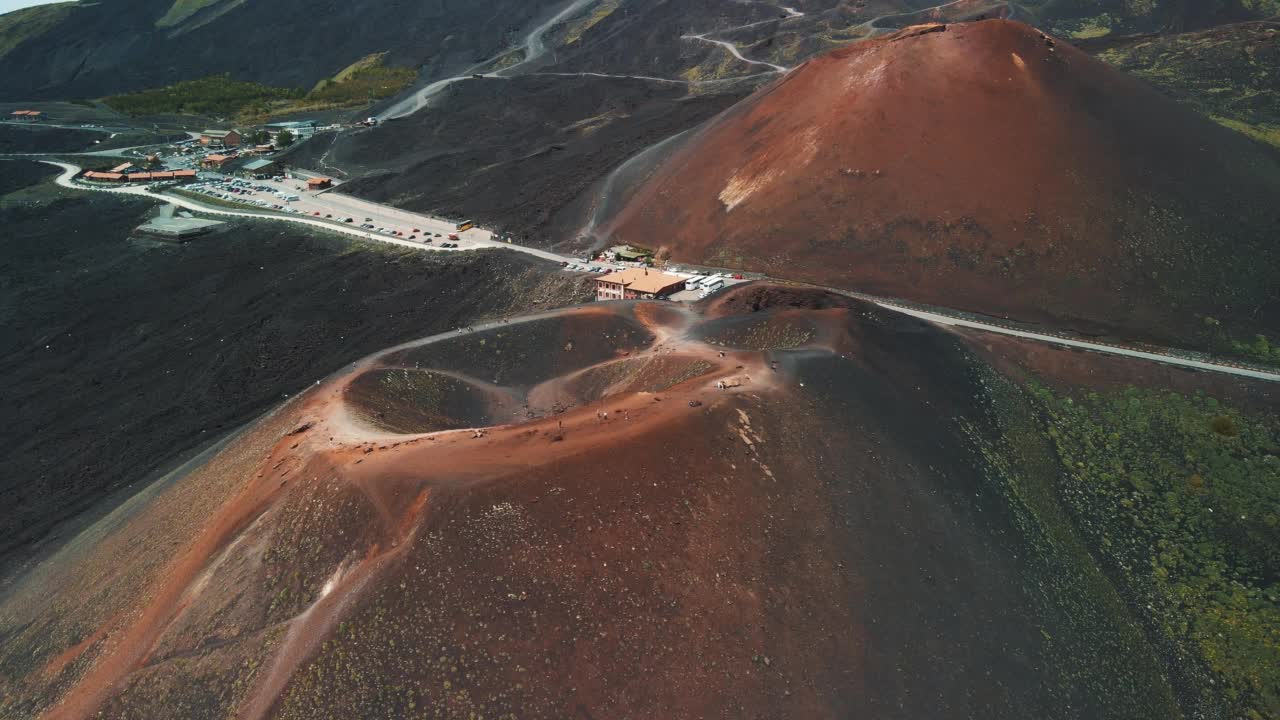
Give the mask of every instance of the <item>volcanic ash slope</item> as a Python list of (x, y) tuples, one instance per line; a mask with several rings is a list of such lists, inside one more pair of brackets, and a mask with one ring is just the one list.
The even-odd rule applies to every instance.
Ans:
[(1086, 556), (1059, 563), (1019, 521), (988, 458), (1003, 436), (991, 408), (1023, 396), (953, 333), (836, 295), (755, 284), (736, 290), (695, 311), (649, 303), (601, 304), (540, 315), (388, 350), (284, 406), (191, 472), (136, 498), (15, 584), (0, 606), (0, 705), (10, 717), (188, 717), (295, 718), (334, 717), (638, 717), (1165, 718), (1177, 716), (1172, 692), (1149, 644)]
[(995, 315), (1178, 344), (1202, 345), (1207, 328), (1224, 324), (1245, 337), (1280, 329), (1280, 259), (1274, 237), (1280, 218), (1280, 163), (1260, 147), (1068, 45), (1017, 22), (991, 20), (969, 24), (920, 26), (816, 58), (711, 121), (659, 169), (610, 224), (614, 240), (667, 248), (675, 260), (751, 270)]

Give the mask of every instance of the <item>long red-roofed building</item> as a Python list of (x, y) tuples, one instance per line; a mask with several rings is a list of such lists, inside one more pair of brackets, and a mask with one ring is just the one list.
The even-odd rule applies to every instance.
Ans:
[(618, 272), (612, 272), (597, 279), (597, 300), (647, 299), (656, 298), (665, 298), (685, 288), (686, 279), (682, 277), (644, 268), (633, 268)]

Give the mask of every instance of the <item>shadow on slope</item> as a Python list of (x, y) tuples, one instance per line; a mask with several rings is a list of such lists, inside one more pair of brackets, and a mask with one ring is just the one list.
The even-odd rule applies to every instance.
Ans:
[[(1103, 573), (1053, 495), (1019, 494), (1034, 483), (1054, 484), (1061, 467), (1026, 395), (969, 349), (966, 338), (879, 308), (811, 292), (756, 286), (728, 293), (701, 310), (714, 326), (747, 311), (762, 323), (799, 316), (819, 330), (813, 343), (793, 349), (719, 351), (700, 343), (679, 317), (643, 313), (658, 341), (631, 335), (640, 305), (611, 304), (530, 321), (531, 369), (509, 382), (565, 381), (586, 404), (550, 418), (470, 432), (371, 436), (340, 422), (352, 377), (337, 377), (301, 397), (142, 509), (135, 519), (91, 546), (73, 547), (30, 576), (0, 608), (4, 695), (15, 712), (53, 705), (116, 717), (145, 715), (167, 706), (250, 717), (311, 718), (317, 706), (350, 718), (410, 716), (423, 707), (489, 716), (738, 716), (942, 718), (1179, 718), (1182, 687), (1165, 680), (1166, 663), (1190, 669), (1196, 661), (1158, 650)], [(486, 333), (404, 349), (443, 364), (467, 359)], [(600, 351), (561, 362), (563, 329), (587, 321)], [(207, 517), (198, 523), (171, 523), (167, 512), (189, 506)], [(355, 369), (377, 378), (385, 355)], [(392, 396), (360, 399), (399, 412)], [(610, 357), (622, 347), (644, 348), (639, 356)], [(451, 415), (473, 413), (465, 401)]]

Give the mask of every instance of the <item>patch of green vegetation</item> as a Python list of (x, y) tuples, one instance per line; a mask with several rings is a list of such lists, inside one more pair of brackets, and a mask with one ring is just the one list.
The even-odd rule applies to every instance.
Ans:
[(1234, 119), (1210, 115), (1216, 122), (1261, 142), (1280, 148), (1280, 125), (1264, 124), (1251, 124)]
[(1267, 16), (1275, 16), (1280, 15), (1280, 0), (1240, 0), (1242, 6), (1247, 9), (1260, 15)]
[(235, 80), (224, 74), (195, 80), (183, 81), (167, 87), (111, 96), (104, 99), (105, 104), (119, 112), (133, 116), (168, 114), (189, 114), (223, 116), (239, 116), (249, 113), (267, 113), (274, 103), (302, 98), (301, 90), (277, 88), (256, 83)]
[(1280, 367), (1280, 343), (1274, 343), (1266, 336), (1262, 334), (1257, 334), (1252, 342), (1233, 341), (1231, 346), (1234, 353), (1242, 357), (1258, 362)]
[(413, 83), (417, 77), (417, 72), (411, 68), (384, 66), (380, 57), (375, 62), (355, 69), (348, 69), (329, 82), (322, 82), (306, 96), (302, 104), (311, 110), (318, 106), (342, 107), (362, 104), (394, 95)]
[[(1062, 473), (1059, 458), (1043, 428), (1036, 403), (1026, 390), (988, 370), (982, 370), (991, 425), (988, 432), (969, 422), (963, 427), (980, 456), (978, 463), (995, 493), (1003, 498), (1027, 551), (1023, 588), (1047, 626), (1041, 630), (1047, 662), (1056, 663), (1045, 688), (1063, 707), (1073, 707), (1085, 717), (1087, 708), (1106, 713), (1098, 718), (1169, 720), (1182, 717), (1156, 652), (1129, 606), (1099, 566), (1086, 539), (1077, 530), (1070, 510), (1061, 502), (1055, 480)], [(1071, 662), (1056, 662), (1060, 658), (1071, 658)]]
[(360, 59), (345, 68), (331, 78), (321, 81), (313, 88), (313, 92), (333, 82), (341, 83), (349, 79), (358, 72), (367, 69), (381, 66), (387, 53), (384, 52), (371, 54)]
[(1091, 39), (1107, 36), (1111, 34), (1115, 23), (1109, 14), (1104, 13), (1098, 16), (1082, 19), (1072, 24), (1067, 31), (1068, 36), (1076, 40)]
[(1230, 357), (1276, 367), (1280, 367), (1280, 343), (1275, 343), (1265, 334), (1255, 334), (1252, 341), (1244, 341), (1225, 328), (1220, 320), (1211, 316), (1202, 316), (1206, 331), (1206, 343), (1217, 356)]
[(226, 74), (180, 82), (171, 86), (106, 97), (103, 102), (116, 111), (133, 116), (172, 114), (187, 114), (237, 118), (241, 122), (252, 122), (279, 115), (363, 105), (396, 94), (415, 81), (418, 72), (410, 68), (383, 66), (381, 53), (365, 58), (346, 68), (333, 78), (320, 82), (309, 92), (294, 88), (278, 88), (257, 83), (235, 80)]
[(0, 57), (3, 57), (26, 41), (37, 38), (53, 30), (68, 16), (73, 7), (73, 3), (56, 3), (48, 5), (37, 6), (0, 15)]
[(743, 64), (728, 52), (712, 52), (707, 55), (705, 60), (699, 64), (691, 67), (680, 73), (681, 78), (693, 83), (738, 77), (746, 74), (743, 68)]
[(521, 49), (515, 49), (495, 59), (485, 70), (487, 72), (496, 72), (519, 64), (525, 60), (525, 52)]
[(621, 0), (603, 0), (596, 5), (592, 14), (571, 26), (568, 30), (563, 41), (565, 45), (576, 43), (587, 31), (607, 18), (621, 6)]
[(1057, 496), (1065, 502), (1092, 550), (1101, 557), (1124, 595), (1143, 616), (1149, 630), (1191, 686), (1202, 709), (1227, 703), (1231, 711), (1222, 715), (1255, 719), (1280, 717), (1280, 456), (1280, 420), (1244, 414), (1210, 397), (1134, 389), (1104, 394), (1063, 395), (1038, 386), (1030, 391), (1045, 416), (1045, 430), (1063, 465)]
[(1169, 36), (1107, 50), (1098, 55), (1099, 59), (1142, 78), (1172, 97), (1190, 105), (1219, 123), (1263, 142), (1280, 147), (1280, 76), (1274, 71), (1280, 64), (1280, 44), (1275, 41), (1274, 25), (1267, 23), (1246, 23), (1195, 33)]

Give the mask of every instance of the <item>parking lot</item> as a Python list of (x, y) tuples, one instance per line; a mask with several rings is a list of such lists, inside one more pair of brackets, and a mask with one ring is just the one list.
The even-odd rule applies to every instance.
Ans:
[[(529, 247), (509, 244), (486, 230), (474, 227), (458, 232), (459, 221), (441, 219), (391, 207), (336, 192), (332, 188), (321, 190), (309, 189), (305, 174), (257, 178), (236, 177), (217, 171), (199, 170), (201, 158), (209, 151), (192, 140), (163, 146), (133, 149), (129, 153), (139, 155), (156, 154), (166, 170), (198, 169), (198, 182), (181, 187), (184, 191), (243, 207), (244, 211), (273, 212), (321, 223), (330, 223), (392, 242), (419, 244), (427, 248), (461, 251), (497, 247), (515, 250), (557, 262), (567, 271), (597, 275), (639, 267), (640, 263), (607, 260), (601, 257), (571, 257)], [(742, 277), (722, 273), (711, 278), (708, 271), (672, 267), (666, 271), (690, 280), (690, 287), (671, 299), (684, 302), (695, 301), (722, 289), (745, 281)]]
[[(185, 189), (221, 200), (245, 205), (247, 209), (269, 210), (347, 225), (392, 238), (450, 249), (464, 250), (502, 245), (486, 230), (474, 228), (458, 233), (456, 223), (388, 207), (337, 193), (308, 191), (305, 181), (300, 179), (280, 178), (252, 180), (235, 178), (217, 173), (201, 172), (199, 181)], [(457, 240), (450, 240), (450, 234), (457, 234)], [(549, 259), (562, 259), (547, 253)]]
[[(185, 189), (221, 200), (245, 205), (246, 209), (268, 210), (342, 224), (396, 240), (420, 243), (429, 248), (466, 250), (490, 247), (505, 247), (531, 253), (559, 262), (566, 271), (599, 275), (643, 265), (635, 262), (612, 261), (601, 258), (571, 257), (520, 246), (512, 246), (495, 239), (489, 231), (477, 228), (458, 233), (455, 223), (386, 206), (330, 191), (310, 191), (302, 178), (240, 179), (216, 173), (201, 172), (201, 180)], [(721, 289), (746, 281), (742, 276), (672, 268), (667, 271), (690, 280), (690, 287), (671, 299), (685, 302), (698, 300)], [(449, 238), (456, 233), (457, 241)]]

